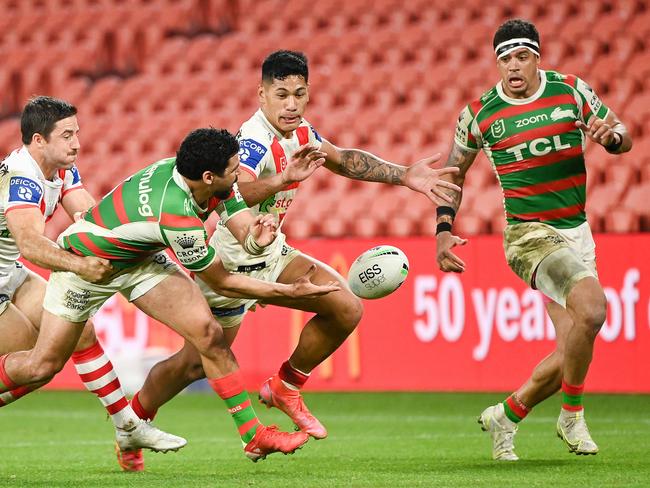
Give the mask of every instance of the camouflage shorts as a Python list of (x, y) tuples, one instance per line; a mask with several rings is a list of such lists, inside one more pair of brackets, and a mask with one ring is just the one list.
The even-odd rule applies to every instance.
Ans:
[(508, 225), (504, 233), (504, 247), (508, 264), (515, 273), (533, 288), (537, 288), (554, 301), (564, 306), (569, 293), (576, 283), (586, 277), (597, 277), (595, 258), (595, 244), (589, 226), (586, 222), (572, 229), (556, 229), (546, 224), (535, 222)]
[(518, 224), (508, 225), (504, 231), (504, 247), (507, 263), (514, 272), (529, 285), (533, 285), (532, 280), (535, 271), (543, 259), (556, 250), (569, 247), (568, 242), (552, 227), (546, 224), (538, 222), (527, 222)]

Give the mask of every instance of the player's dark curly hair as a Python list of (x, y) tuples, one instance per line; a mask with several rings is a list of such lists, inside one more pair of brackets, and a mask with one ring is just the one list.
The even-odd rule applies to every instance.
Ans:
[(265, 82), (271, 82), (275, 79), (283, 80), (287, 77), (293, 75), (301, 76), (308, 82), (308, 60), (304, 53), (296, 51), (280, 50), (272, 53), (265, 59), (262, 65), (262, 80)]
[(29, 100), (23, 110), (21, 117), (21, 135), (23, 144), (28, 145), (31, 143), (34, 134), (38, 133), (48, 140), (53, 130), (55, 125), (58, 121), (72, 116), (77, 114), (77, 108), (73, 105), (63, 100), (47, 96), (38, 96)]
[(493, 40), (493, 48), (505, 41), (516, 38), (527, 38), (537, 42), (541, 46), (538, 32), (534, 24), (522, 19), (510, 19), (503, 23), (496, 31)]
[(189, 133), (182, 142), (177, 152), (176, 167), (181, 175), (191, 180), (200, 180), (205, 171), (210, 171), (222, 177), (228, 165), (228, 160), (238, 153), (239, 145), (235, 136), (226, 130), (211, 127), (197, 129)]

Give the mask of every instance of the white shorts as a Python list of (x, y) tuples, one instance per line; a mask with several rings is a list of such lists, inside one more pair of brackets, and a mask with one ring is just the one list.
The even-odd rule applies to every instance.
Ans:
[[(199, 286), (205, 298), (208, 303), (215, 318), (223, 328), (228, 328), (240, 325), (245, 315), (249, 309), (253, 309), (258, 300), (253, 299), (230, 298), (221, 296), (214, 292), (210, 287), (197, 277), (193, 278)], [(242, 274), (261, 280), (272, 282), (276, 282), (281, 273), (286, 267), (300, 252), (284, 243), (280, 257), (270, 262), (263, 261), (259, 263), (246, 266), (240, 266), (238, 269), (230, 272)]]
[(30, 271), (19, 262), (15, 262), (13, 266), (0, 269), (0, 314), (2, 314), (8, 307), (11, 302), (16, 291), (25, 281), (29, 275)]
[(44, 301), (43, 308), (53, 314), (71, 322), (85, 322), (98, 311), (108, 298), (119, 292), (131, 302), (142, 296), (170, 275), (180, 271), (180, 267), (163, 252), (159, 252), (149, 257), (138, 265), (121, 271), (111, 278), (110, 283), (96, 284), (87, 282), (74, 273), (57, 271), (52, 273), (48, 282)]
[(596, 247), (590, 227), (588, 223), (584, 223), (574, 228), (568, 229), (555, 229), (568, 243), (570, 248), (575, 251), (592, 273), (594, 277), (598, 277), (596, 265), (596, 255), (595, 251)]

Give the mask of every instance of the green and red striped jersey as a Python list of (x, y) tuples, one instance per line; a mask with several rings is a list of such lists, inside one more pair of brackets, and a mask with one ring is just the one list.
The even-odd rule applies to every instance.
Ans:
[(512, 99), (505, 94), (500, 82), (462, 110), (456, 128), (455, 143), (469, 151), (483, 150), (494, 167), (503, 191), (506, 217), (509, 224), (525, 221), (541, 221), (557, 228), (573, 228), (585, 222), (586, 174), (584, 159), (585, 136), (575, 125), (576, 119), (587, 123), (594, 116), (604, 119), (610, 111), (587, 84), (575, 76), (540, 70), (541, 84), (536, 93), (527, 99)]
[(167, 248), (171, 249), (181, 264), (191, 271), (202, 271), (212, 263), (216, 255), (215, 250), (207, 244), (207, 234), (203, 223), (214, 209), (218, 212), (222, 220), (226, 221), (247, 207), (236, 186), (228, 199), (222, 201), (215, 197), (210, 199), (206, 208), (202, 208), (196, 203), (188, 186), (175, 167), (175, 157), (158, 161), (128, 178), (116, 187), (95, 206), (85, 213), (82, 219), (72, 225), (58, 237), (59, 245), (81, 256), (96, 256), (110, 260), (113, 266), (119, 269), (134, 266), (149, 256)]

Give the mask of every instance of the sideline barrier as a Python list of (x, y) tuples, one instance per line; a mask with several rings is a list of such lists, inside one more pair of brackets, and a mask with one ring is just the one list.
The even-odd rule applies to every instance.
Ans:
[[(538, 361), (554, 349), (554, 331), (545, 313), (541, 295), (525, 286), (507, 267), (499, 236), (473, 237), (458, 253), (467, 264), (467, 271), (461, 275), (440, 273), (435, 265), (435, 241), (430, 238), (389, 238), (295, 241), (291, 244), (329, 264), (346, 275), (350, 264), (361, 252), (375, 245), (388, 244), (400, 247), (409, 257), (411, 268), (405, 284), (388, 298), (364, 302), (365, 312), (360, 326), (335, 355), (315, 370), (308, 384), (308, 390), (388, 390), (489, 391), (512, 390), (521, 384)], [(589, 392), (650, 392), (650, 235), (596, 235), (599, 274), (609, 302), (607, 321), (600, 333), (586, 387)], [(173, 332), (149, 319), (120, 297), (116, 297), (96, 315), (96, 329), (105, 349), (114, 362), (127, 389), (138, 388), (152, 363), (168, 355), (182, 345), (182, 339)], [(309, 313), (266, 306), (247, 315), (234, 348), (249, 388), (255, 389), (286, 360)], [(69, 365), (50, 384), (50, 388), (82, 388), (73, 368)]]

